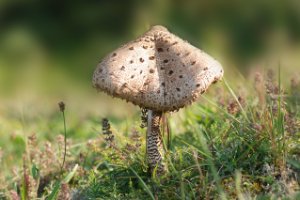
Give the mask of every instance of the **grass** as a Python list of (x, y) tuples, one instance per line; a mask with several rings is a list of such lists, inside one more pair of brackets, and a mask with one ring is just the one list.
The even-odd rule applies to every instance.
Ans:
[[(91, 115), (81, 120), (81, 124), (68, 122), (68, 117), (74, 113), (69, 113), (66, 106), (67, 132), (67, 149), (63, 171), (60, 166), (64, 159), (64, 136), (60, 135), (52, 136), (50, 132), (62, 132), (65, 126), (58, 111), (51, 113), (46, 120), (35, 127), (34, 134), (28, 137), (18, 133), (10, 137), (4, 137), (1, 143), (9, 148), (1, 150), (2, 154), (0, 181), (0, 199), (166, 199), (300, 199), (300, 85), (299, 80), (291, 79), (291, 85), (282, 85), (281, 79), (270, 70), (267, 75), (257, 74), (253, 86), (246, 88), (241, 91), (232, 87), (228, 80), (214, 87), (216, 91), (207, 96), (201, 97), (201, 103), (197, 103), (168, 117), (171, 131), (171, 136), (164, 135), (166, 141), (170, 139), (166, 153), (166, 163), (168, 171), (164, 176), (158, 177), (148, 173), (147, 164), (145, 160), (145, 130), (140, 127), (139, 112), (131, 119), (118, 120), (109, 118), (102, 130), (101, 120), (100, 116)], [(39, 132), (49, 132), (50, 136), (42, 137)], [(28, 121), (24, 118), (23, 123), (38, 123), (34, 121)], [(6, 123), (16, 123), (12, 121)]]

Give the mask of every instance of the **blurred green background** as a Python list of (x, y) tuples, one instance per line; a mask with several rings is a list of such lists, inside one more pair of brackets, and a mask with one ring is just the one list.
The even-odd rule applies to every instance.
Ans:
[(107, 108), (106, 102), (114, 102), (109, 97), (99, 94), (91, 87), (91, 79), (93, 71), (98, 63), (105, 55), (124, 43), (140, 35), (152, 25), (157, 24), (165, 25), (171, 31), (217, 58), (224, 65), (226, 78), (231, 79), (231, 71), (237, 70), (246, 76), (256, 67), (277, 67), (279, 60), (287, 75), (299, 73), (300, 69), (300, 1), (258, 0), (247, 1), (233, 0), (222, 1), (172, 0), (154, 0), (150, 1), (132, 0), (105, 0), (78, 1), (26, 0), (0, 0), (0, 104), (0, 114), (14, 107), (31, 110), (37, 109), (42, 110), (53, 109), (59, 100), (64, 100), (78, 109), (87, 110), (88, 106), (95, 110), (95, 103), (104, 113), (112, 112), (115, 108)]

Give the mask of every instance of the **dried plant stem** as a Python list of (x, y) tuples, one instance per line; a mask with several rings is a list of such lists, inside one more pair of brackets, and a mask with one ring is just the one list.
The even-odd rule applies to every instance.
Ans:
[(63, 161), (61, 167), (61, 172), (62, 170), (63, 169), (66, 157), (67, 145), (67, 139), (66, 128), (66, 124), (64, 111), (62, 111), (64, 126), (64, 152)]
[(65, 112), (65, 106), (64, 102), (61, 102), (57, 105), (59, 105), (60, 110), (62, 113), (63, 120), (64, 124), (64, 150), (63, 161), (61, 167), (61, 171), (62, 171), (64, 166), (66, 157), (67, 145), (67, 139), (66, 124), (65, 115), (64, 110)]

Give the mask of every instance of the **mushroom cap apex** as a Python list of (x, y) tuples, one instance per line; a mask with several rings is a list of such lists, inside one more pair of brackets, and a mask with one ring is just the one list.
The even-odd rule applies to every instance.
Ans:
[(93, 84), (99, 91), (103, 91), (112, 96), (123, 99), (141, 107), (157, 111), (173, 111), (186, 106), (192, 103), (214, 83), (221, 79), (223, 75), (223, 70), (221, 64), (214, 58), (168, 31), (165, 27), (157, 25), (135, 40), (127, 43), (106, 56), (98, 65), (93, 76)]
[(154, 30), (157, 31), (167, 31), (169, 30), (165, 27), (161, 25), (155, 25), (151, 27), (151, 30), (154, 31)]

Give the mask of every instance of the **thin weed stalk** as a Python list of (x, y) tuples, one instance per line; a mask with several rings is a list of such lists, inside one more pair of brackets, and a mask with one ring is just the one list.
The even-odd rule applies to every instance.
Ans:
[(64, 148), (63, 161), (61, 166), (61, 170), (62, 172), (65, 162), (66, 158), (67, 144), (67, 136), (66, 125), (65, 114), (64, 110), (65, 112), (65, 106), (64, 102), (60, 102), (59, 105), (60, 110), (62, 113), (63, 120), (64, 126)]
[(282, 154), (282, 166), (285, 166), (286, 164), (286, 145), (285, 147), (286, 142), (284, 126), (284, 113), (282, 110), (282, 99), (281, 94), (282, 96), (281, 87), (281, 66), (279, 61), (278, 72), (278, 86), (279, 90), (278, 101), (278, 111), (277, 128), (277, 132), (281, 135), (282, 139), (282, 144), (280, 145), (282, 149), (281, 148)]

